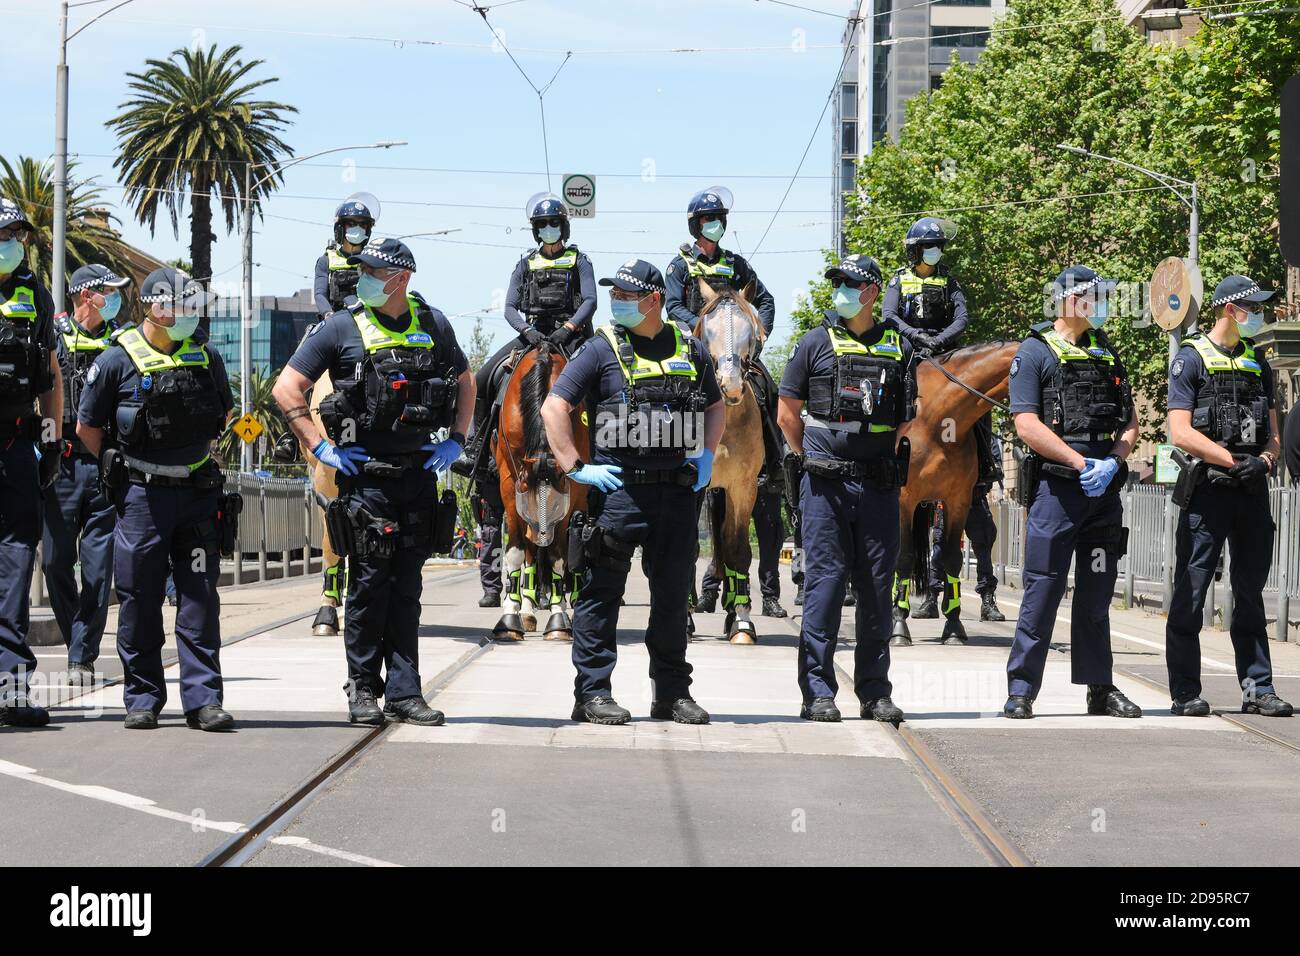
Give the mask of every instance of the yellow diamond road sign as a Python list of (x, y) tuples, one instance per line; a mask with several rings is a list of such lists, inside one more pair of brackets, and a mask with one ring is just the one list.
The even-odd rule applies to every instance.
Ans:
[(247, 413), (234, 423), (233, 430), (245, 443), (252, 444), (263, 432), (263, 427), (251, 413)]

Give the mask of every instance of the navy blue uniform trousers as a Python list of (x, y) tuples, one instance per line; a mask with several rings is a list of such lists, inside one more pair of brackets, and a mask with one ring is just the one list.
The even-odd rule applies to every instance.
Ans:
[(859, 479), (826, 478), (805, 473), (800, 487), (804, 568), (804, 603), (799, 649), (798, 682), (804, 701), (837, 695), (838, 685), (834, 668), (834, 655), (840, 626), (846, 585), (851, 582), (856, 594), (855, 623), (854, 690), (861, 703), (891, 694), (892, 688), (888, 675), (890, 659), (889, 640), (892, 623), (891, 590), (899, 543), (899, 490), (883, 490)]
[(494, 478), (477, 483), (484, 513), (477, 516), (482, 547), (479, 557), (479, 569), (481, 585), (484, 592), (500, 592), (502, 588), (502, 549), (504, 510), (498, 482)]
[(1075, 588), (1071, 611), (1071, 670), (1073, 684), (1110, 684), (1112, 675), (1109, 614), (1120, 556), (1102, 548), (1098, 537), (1122, 526), (1123, 514), (1118, 476), (1099, 497), (1087, 497), (1078, 480), (1049, 475), (1041, 478), (1027, 514), (1023, 574), (1023, 598), (1008, 665), (1008, 694), (1033, 699), (1040, 689), (1058, 608), (1067, 588), (1072, 559), (1075, 567)]
[(1229, 542), (1231, 553), (1229, 574), (1234, 603), (1230, 632), (1238, 677), (1247, 696), (1274, 692), (1273, 680), (1262, 592), (1270, 570), (1275, 529), (1267, 494), (1252, 494), (1240, 489), (1201, 484), (1181, 513), (1177, 524), (1174, 586), (1166, 629), (1166, 651), (1170, 693), (1174, 700), (1182, 701), (1201, 695), (1200, 634), (1203, 609), (1224, 542)]
[[(428, 538), (415, 545), (397, 548), (391, 557), (349, 557), (348, 596), (344, 633), (350, 685), (357, 687), (367, 686), (390, 702), (422, 696), (418, 648), (423, 566), (432, 554), (432, 539)], [(363, 475), (345, 480), (349, 501), (360, 501), (374, 516), (399, 521), (405, 512), (427, 511), (437, 503), (438, 490), (435, 475), (416, 466), (395, 479), (377, 479)]]
[(25, 694), (36, 660), (27, 643), (29, 626), (30, 588), (35, 559), (35, 551), (41, 532), (40, 490), (34, 449), (30, 440), (0, 440), (0, 703)]
[[(56, 620), (67, 644), (69, 662), (93, 664), (98, 657), (107, 617), (112, 578), (113, 538), (116, 514), (111, 502), (100, 493), (97, 462), (92, 455), (76, 453), (61, 460), (59, 476), (45, 494), (42, 563), (47, 589)], [(80, 563), (80, 588), (75, 566)]]
[[(688, 487), (672, 484), (646, 484), (626, 487), (606, 494), (596, 525), (612, 532), (619, 540), (643, 548), (643, 563), (650, 585), (650, 614), (645, 636), (654, 700), (669, 702), (689, 695), (691, 668), (686, 660), (688, 599), (692, 587), (697, 533), (695, 493)], [(575, 698), (580, 702), (599, 696), (611, 696), (611, 676), (617, 660), (617, 624), (628, 573), (591, 564), (583, 574), (578, 599), (574, 605), (572, 659), (576, 669)]]
[(207, 524), (209, 529), (218, 509), (218, 489), (199, 490), (191, 486), (147, 486), (132, 481), (119, 493), (114, 538), (114, 578), (119, 601), (117, 646), (124, 670), (124, 699), (127, 712), (142, 710), (161, 711), (168, 697), (163, 664), (164, 633), (162, 608), (169, 567), (175, 583), (177, 606), (175, 625), (182, 705), (186, 714), (207, 705), (221, 705), (224, 696), (220, 664), (220, 601), (217, 589), (221, 561), (214, 535), (201, 538), (197, 529)]

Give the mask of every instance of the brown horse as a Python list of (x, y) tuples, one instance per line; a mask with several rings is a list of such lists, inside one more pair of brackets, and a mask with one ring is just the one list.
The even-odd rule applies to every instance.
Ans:
[(757, 397), (746, 375), (749, 367), (756, 359), (766, 333), (749, 301), (750, 286), (738, 293), (727, 287), (717, 292), (700, 279), (704, 302), (695, 331), (711, 354), (725, 406), (725, 423), (705, 501), (709, 503), (710, 526), (714, 547), (714, 559), (722, 584), (722, 605), (727, 614), (723, 630), (733, 644), (754, 644), (758, 638), (750, 616), (749, 573), (752, 557), (749, 530), (757, 490), (757, 478), (764, 461), (763, 427)]
[(909, 586), (914, 580), (918, 587), (938, 586), (938, 568), (932, 567), (930, 534), (940, 535), (939, 552), (944, 576), (942, 610), (946, 619), (941, 640), (965, 643), (968, 637), (960, 620), (960, 583), (961, 541), (972, 500), (972, 490), (979, 472), (973, 427), (994, 405), (970, 390), (1002, 403), (1009, 393), (1008, 372), (1020, 342), (999, 341), (974, 345), (919, 362), (917, 369), (917, 416), (899, 431), (912, 445), (908, 480), (900, 495), (900, 542), (894, 593), (892, 644), (910, 646), (911, 640), (906, 619), (910, 609)]
[[(503, 570), (506, 583), (502, 616), (493, 631), (494, 636), (518, 640), (537, 628), (536, 609), (551, 610), (543, 632), (546, 640), (565, 640), (571, 637), (571, 621), (563, 606), (575, 587), (576, 578), (565, 571), (569, 518), (576, 511), (586, 511), (586, 486), (569, 480), (560, 470), (550, 450), (541, 416), (542, 404), (567, 361), (560, 349), (544, 341), (537, 349), (518, 356), (508, 382), (501, 409), (494, 450), (500, 477), (500, 493), (505, 507), (508, 541)], [(573, 410), (572, 422), (576, 446), (583, 455), (589, 447), (587, 415), (580, 405)]]
[[(342, 558), (333, 550), (325, 524), (323, 507), (317, 507), (321, 533), (322, 565), (326, 581), (322, 593), (320, 606), (312, 626), (313, 636), (337, 636), (340, 630), (337, 609), (341, 606), (346, 587)], [(304, 445), (303, 452), (318, 500), (335, 498), (339, 495), (336, 470), (319, 462)], [(319, 412), (320, 402), (334, 390), (330, 376), (327, 371), (313, 386), (309, 410), (320, 435), (326, 434)]]

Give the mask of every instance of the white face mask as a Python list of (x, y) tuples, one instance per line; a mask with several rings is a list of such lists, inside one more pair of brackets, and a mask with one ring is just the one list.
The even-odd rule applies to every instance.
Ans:
[(928, 247), (923, 250), (923, 261), (927, 264), (932, 266), (937, 264), (942, 257), (942, 250), (937, 247)]
[(365, 243), (368, 237), (367, 232), (364, 227), (358, 226), (351, 226), (344, 232), (345, 239), (349, 244), (356, 245), (361, 245)]

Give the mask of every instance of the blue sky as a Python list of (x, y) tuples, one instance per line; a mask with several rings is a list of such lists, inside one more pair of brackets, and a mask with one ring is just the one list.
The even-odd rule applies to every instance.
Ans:
[[(505, 285), (517, 256), (531, 241), (521, 207), (532, 193), (546, 188), (537, 99), (476, 14), (453, 0), (338, 2), (334, 0), (137, 0), (96, 23), (72, 41), (69, 146), (82, 175), (97, 175), (114, 202), (122, 197), (112, 166), (117, 144), (103, 125), (126, 96), (125, 73), (191, 43), (242, 44), (245, 57), (267, 61), (254, 75), (280, 77), (266, 94), (301, 111), (283, 137), (300, 156), (328, 147), (388, 139), (409, 140), (407, 147), (326, 156), (288, 171), (284, 187), (268, 201), (255, 238), (257, 292), (284, 295), (307, 285), (337, 203), (356, 189), (373, 192), (385, 203), (378, 231), (395, 235), (459, 228), (444, 241), (410, 240), (419, 266), (414, 286), (451, 316), (487, 308), (486, 327), (501, 344), (509, 331), (499, 313)], [(663, 267), (686, 235), (683, 208), (693, 191), (719, 182), (737, 196), (725, 247), (752, 254), (793, 173), (839, 66), (842, 19), (754, 0), (705, 3), (524, 0), (499, 6), (488, 17), (539, 87), (574, 50), (546, 97), (553, 189), (567, 171), (596, 174), (598, 215), (593, 221), (575, 223), (573, 240), (592, 257), (598, 277), (634, 254)], [(786, 337), (793, 300), (822, 265), (820, 249), (832, 244), (829, 112), (800, 175), (753, 263), (777, 300), (777, 342)], [(17, 86), (6, 107), (4, 155), (52, 153), (58, 4), (50, 0), (0, 0), (6, 36), (23, 38), (23, 69), (8, 71)], [(119, 209), (126, 239), (162, 258), (188, 255), (186, 222), (178, 239), (162, 221), (153, 237)], [(239, 237), (220, 235), (214, 250), (214, 281), (239, 281)], [(653, 53), (680, 47), (776, 48), (745, 52)], [(848, 2), (808, 0), (806, 5), (842, 15)], [(111, 2), (73, 10), (73, 28)], [(458, 333), (467, 337), (473, 316), (453, 318)], [(604, 296), (597, 321), (608, 317)]]

